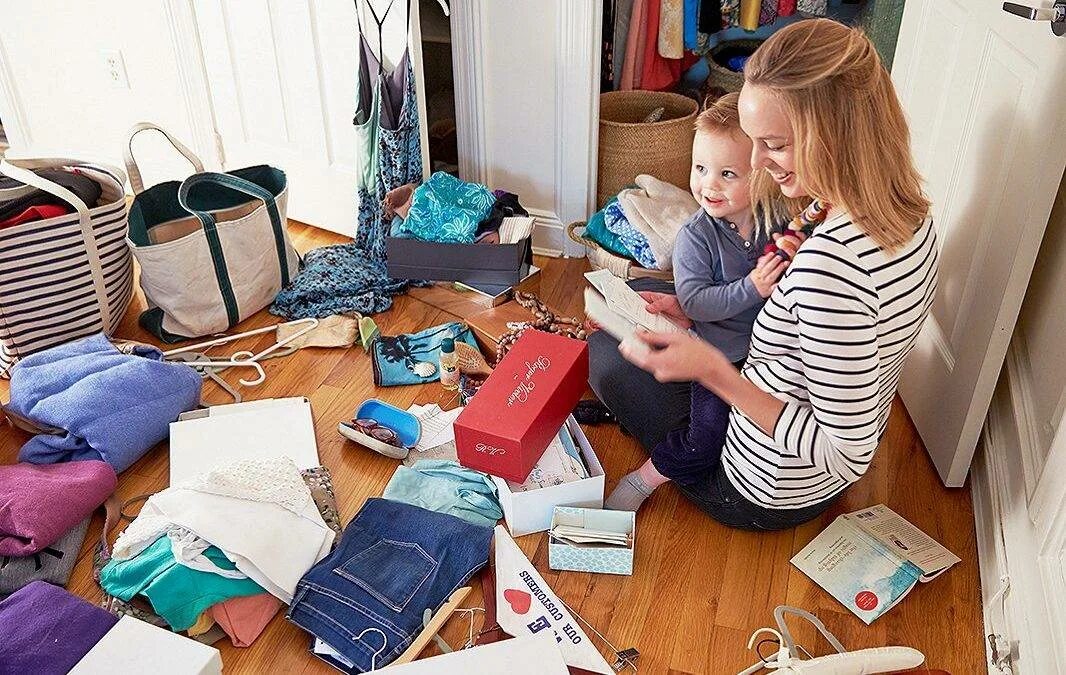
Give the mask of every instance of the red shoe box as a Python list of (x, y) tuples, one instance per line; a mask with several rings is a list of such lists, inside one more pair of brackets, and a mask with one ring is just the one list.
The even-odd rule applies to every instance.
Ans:
[(583, 394), (587, 385), (589, 365), (588, 348), (585, 342), (536, 330), (527, 330), (509, 351), (454, 423), (454, 435), (459, 462), (464, 466), (512, 481), (524, 482)]

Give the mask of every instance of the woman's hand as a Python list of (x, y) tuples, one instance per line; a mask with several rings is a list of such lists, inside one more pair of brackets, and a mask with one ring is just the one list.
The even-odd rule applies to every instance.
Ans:
[(783, 259), (774, 252), (770, 252), (760, 258), (749, 276), (759, 295), (763, 298), (768, 298), (774, 291), (781, 276), (788, 267), (789, 261)]
[(772, 238), (776, 246), (788, 255), (789, 259), (794, 258), (801, 244), (807, 239), (807, 235), (800, 231), (789, 230), (787, 233), (773, 233)]
[(631, 344), (628, 340), (621, 343), (618, 349), (626, 359), (653, 375), (660, 382), (704, 381), (715, 378), (725, 369), (736, 372), (732, 364), (719, 349), (700, 339), (685, 333), (654, 333), (638, 331), (636, 337), (640, 344)]
[(645, 291), (637, 293), (647, 302), (646, 309), (649, 313), (662, 315), (681, 328), (689, 328), (693, 325), (691, 320), (685, 314), (676, 295), (665, 293)]

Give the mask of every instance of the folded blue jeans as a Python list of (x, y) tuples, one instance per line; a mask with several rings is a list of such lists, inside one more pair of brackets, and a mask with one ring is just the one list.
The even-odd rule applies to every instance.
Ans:
[(345, 529), (342, 539), (333, 552), (309, 570), (300, 581), (286, 618), (326, 643), (352, 664), (348, 672), (365, 672), (386, 665), (401, 655), (423, 628), (423, 614), (427, 608), (435, 612), (487, 562), (493, 529), (469, 523), (461, 518), (386, 499), (370, 498)]

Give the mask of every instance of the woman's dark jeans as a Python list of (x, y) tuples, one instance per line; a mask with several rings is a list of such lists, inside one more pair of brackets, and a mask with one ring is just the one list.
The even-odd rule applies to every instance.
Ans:
[[(730, 527), (752, 530), (771, 530), (788, 529), (813, 519), (828, 509), (836, 497), (802, 509), (770, 509), (751, 502), (733, 486), (721, 466), (721, 455), (728, 426), (730, 407), (712, 392), (696, 383), (659, 383), (653, 376), (624, 359), (618, 351), (618, 341), (604, 331), (596, 331), (589, 336), (590, 362), (590, 385), (598, 397), (614, 414), (623, 428), (637, 439), (649, 454), (656, 469), (664, 476), (671, 479), (686, 497), (714, 519)], [(673, 293), (673, 285), (653, 280), (636, 280), (629, 283), (635, 290)]]

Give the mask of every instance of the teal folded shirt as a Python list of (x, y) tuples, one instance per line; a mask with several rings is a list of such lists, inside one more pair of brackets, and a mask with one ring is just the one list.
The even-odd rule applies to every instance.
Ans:
[(604, 214), (606, 208), (617, 201), (617, 196), (611, 198), (605, 205), (603, 209), (593, 214), (587, 222), (584, 233), (585, 237), (594, 241), (608, 251), (624, 258), (632, 258), (631, 254), (622, 242), (618, 234), (610, 231), (606, 226)]
[(478, 525), (492, 527), (503, 515), (498, 499), (495, 484), (484, 474), (461, 466), (456, 462), (448, 460), (420, 460), (411, 467), (400, 465), (387, 485), (382, 495), (386, 499), (402, 502), (438, 512), (453, 515)]
[[(108, 594), (129, 602), (136, 594), (143, 594), (149, 599), (154, 610), (176, 631), (183, 631), (194, 625), (199, 616), (211, 606), (234, 597), (254, 595), (266, 592), (264, 588), (250, 579), (228, 579), (217, 574), (192, 569), (177, 562), (171, 550), (171, 542), (167, 536), (162, 536), (134, 558), (119, 561), (111, 560), (100, 572), (100, 585)], [(237, 569), (218, 547), (210, 546), (203, 554), (219, 568), (230, 570)]]

